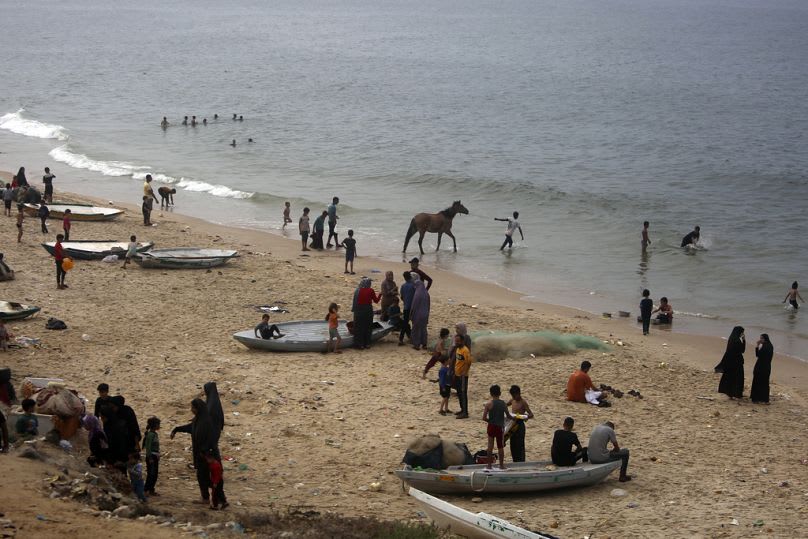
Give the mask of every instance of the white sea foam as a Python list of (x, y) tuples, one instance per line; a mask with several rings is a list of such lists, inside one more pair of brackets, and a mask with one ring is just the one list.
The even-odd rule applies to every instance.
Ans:
[(139, 171), (149, 170), (150, 167), (138, 166), (126, 162), (116, 161), (105, 161), (95, 160), (83, 154), (71, 152), (67, 144), (50, 150), (49, 155), (55, 160), (64, 163), (72, 167), (89, 170), (101, 173), (107, 176), (130, 176)]
[(181, 178), (177, 186), (188, 191), (203, 192), (216, 196), (228, 198), (243, 199), (251, 198), (254, 193), (235, 190), (223, 185), (214, 185), (199, 181)]
[(25, 118), (22, 115), (25, 109), (21, 109), (14, 113), (8, 113), (0, 117), (0, 128), (19, 134), (31, 137), (46, 139), (68, 140), (68, 136), (65, 132), (63, 127), (59, 125), (49, 124)]

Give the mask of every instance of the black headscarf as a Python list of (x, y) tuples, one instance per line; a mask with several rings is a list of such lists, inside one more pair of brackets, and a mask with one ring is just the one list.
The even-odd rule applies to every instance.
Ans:
[(191, 404), (196, 413), (192, 423), (192, 448), (195, 459), (202, 458), (206, 453), (212, 449), (218, 454), (218, 449), (216, 446), (217, 433), (209, 414), (206, 403), (200, 399), (194, 399)]
[(26, 178), (25, 174), (25, 170), (24, 167), (20, 167), (20, 168), (16, 176), (17, 184), (20, 187), (29, 185)]
[(224, 427), (224, 414), (223, 409), (216, 384), (215, 382), (209, 382), (204, 385), (204, 390), (206, 398), (207, 411), (214, 426), (221, 432)]
[(757, 357), (760, 359), (771, 361), (773, 354), (773, 345), (770, 340), (769, 335), (764, 333), (760, 335), (763, 342), (760, 347), (756, 352)]
[(117, 407), (117, 415), (125, 424), (129, 439), (128, 445), (131, 447), (137, 448), (142, 435), (141, 432), (136, 415), (133, 409), (125, 404), (125, 398), (120, 395), (109, 397), (109, 402), (113, 404)]
[(720, 373), (724, 372), (727, 361), (740, 356), (741, 360), (746, 347), (745, 339), (742, 338), (744, 332), (744, 328), (740, 326), (735, 326), (729, 336), (725, 353), (721, 361), (714, 369), (715, 373)]

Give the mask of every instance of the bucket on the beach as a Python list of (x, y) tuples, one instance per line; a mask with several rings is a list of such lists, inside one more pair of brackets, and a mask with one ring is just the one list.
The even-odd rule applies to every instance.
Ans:
[(74, 266), (74, 262), (72, 258), (66, 257), (64, 257), (62, 263), (62, 269), (65, 271), (70, 271)]

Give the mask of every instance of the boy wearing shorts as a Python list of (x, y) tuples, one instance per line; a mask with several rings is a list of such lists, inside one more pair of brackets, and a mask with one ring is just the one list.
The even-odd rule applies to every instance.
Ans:
[(488, 424), (487, 428), (488, 442), (487, 452), (488, 456), (488, 463), (485, 469), (492, 469), (493, 457), (492, 453), (495, 440), (498, 448), (499, 468), (503, 470), (506, 469), (504, 463), (504, 434), (505, 418), (513, 419), (508, 410), (506, 403), (500, 399), (501, 393), (501, 388), (497, 385), (491, 385), (490, 390), (491, 400), (485, 406), (482, 419)]
[[(356, 255), (356, 240), (353, 238), (354, 232), (353, 230), (348, 230), (348, 237), (343, 240), (340, 245), (342, 245), (345, 249), (345, 269), (344, 273), (354, 275), (354, 259)], [(349, 270), (349, 263), (350, 265), (350, 273)]]
[(447, 354), (446, 356), (440, 356), (439, 360), (441, 364), (438, 375), (439, 391), (442, 400), (439, 412), (440, 415), (446, 415), (452, 413), (449, 409), (449, 399), (451, 395), (451, 378), (449, 370), (449, 358)]

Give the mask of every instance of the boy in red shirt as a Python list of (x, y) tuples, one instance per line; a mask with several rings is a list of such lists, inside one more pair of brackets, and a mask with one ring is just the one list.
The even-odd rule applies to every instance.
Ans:
[(223, 470), (221, 462), (214, 457), (213, 450), (210, 450), (205, 456), (209, 472), (209, 492), (210, 508), (215, 510), (226, 508), (228, 504), (225, 499), (223, 488)]
[(56, 236), (56, 241), (53, 254), (56, 266), (56, 271), (57, 289), (63, 289), (68, 287), (64, 283), (66, 272), (62, 266), (64, 258), (62, 242), (65, 238), (61, 233)]

